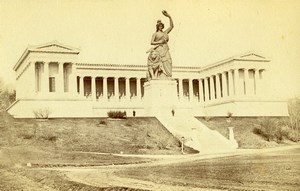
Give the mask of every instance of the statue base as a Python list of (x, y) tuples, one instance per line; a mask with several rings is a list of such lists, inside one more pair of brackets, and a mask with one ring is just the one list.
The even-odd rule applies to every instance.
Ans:
[(172, 115), (172, 110), (175, 110), (175, 108), (178, 102), (177, 87), (177, 81), (172, 79), (170, 80), (152, 79), (152, 80), (145, 83), (144, 86), (144, 97), (145, 109), (145, 113), (147, 116), (168, 115)]

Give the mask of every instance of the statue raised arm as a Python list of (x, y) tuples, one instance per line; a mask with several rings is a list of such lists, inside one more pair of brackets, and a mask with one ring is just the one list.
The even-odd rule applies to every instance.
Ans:
[(173, 21), (170, 15), (164, 10), (162, 13), (164, 16), (168, 17), (170, 22), (170, 26), (164, 31), (163, 32), (164, 26), (164, 24), (160, 21), (162, 20), (158, 20), (156, 26), (156, 32), (152, 35), (151, 44), (155, 46), (148, 51), (149, 53), (150, 51), (148, 58), (148, 75), (150, 79), (156, 79), (154, 78), (165, 79), (170, 79), (172, 76), (172, 60), (169, 51), (168, 43), (169, 39), (168, 35), (174, 27)]

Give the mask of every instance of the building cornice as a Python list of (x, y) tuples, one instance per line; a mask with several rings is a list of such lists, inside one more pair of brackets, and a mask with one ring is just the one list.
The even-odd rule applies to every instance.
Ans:
[[(42, 53), (59, 54), (71, 54), (78, 55), (80, 51), (76, 48), (73, 48), (69, 46), (61, 44), (55, 41), (45, 44), (36, 46), (28, 47), (23, 53), (13, 68), (16, 71), (23, 62), (28, 56), (31, 53)], [(62, 50), (46, 50), (47, 47), (52, 47), (50, 46), (62, 48), (60, 49)], [(66, 50), (63, 50), (64, 49)]]

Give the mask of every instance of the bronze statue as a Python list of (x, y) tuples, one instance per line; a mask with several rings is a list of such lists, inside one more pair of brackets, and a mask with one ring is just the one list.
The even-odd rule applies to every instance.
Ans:
[(148, 71), (147, 76), (148, 80), (153, 79), (170, 79), (172, 76), (172, 60), (169, 51), (168, 43), (169, 39), (168, 35), (173, 28), (174, 27), (172, 18), (171, 17), (164, 9), (162, 12), (164, 16), (168, 17), (170, 22), (170, 26), (164, 31), (163, 32), (164, 26), (164, 24), (159, 20), (157, 21), (156, 28), (156, 32), (152, 35), (151, 44), (155, 46), (146, 52), (149, 53), (148, 60)]

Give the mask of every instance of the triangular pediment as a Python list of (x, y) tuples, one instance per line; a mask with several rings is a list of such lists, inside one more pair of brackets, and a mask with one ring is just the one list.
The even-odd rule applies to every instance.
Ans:
[(75, 48), (65, 45), (62, 44), (57, 42), (53, 42), (45, 44), (32, 47), (29, 48), (30, 51), (38, 51), (55, 52), (67, 52), (74, 53), (79, 52), (77, 48)]
[(26, 49), (14, 67), (15, 72), (22, 63), (27, 56), (33, 52), (43, 53), (48, 54), (48, 53), (53, 54), (67, 54), (76, 55), (76, 57), (79, 53), (80, 52), (79, 49), (68, 46), (55, 41), (41, 45), (35, 46), (31, 46)]
[(235, 58), (237, 59), (252, 60), (267, 60), (265, 57), (255, 53), (248, 53), (241, 55)]

